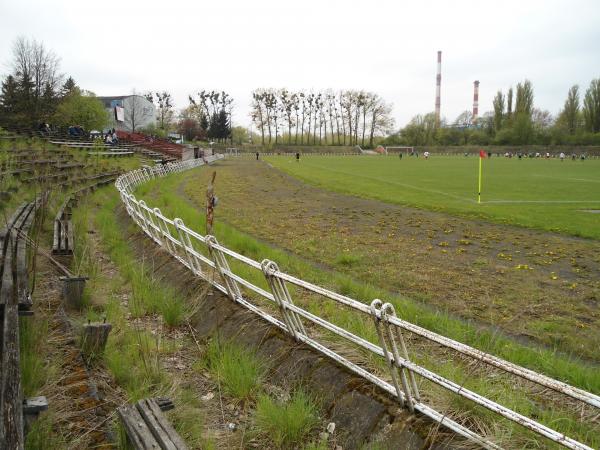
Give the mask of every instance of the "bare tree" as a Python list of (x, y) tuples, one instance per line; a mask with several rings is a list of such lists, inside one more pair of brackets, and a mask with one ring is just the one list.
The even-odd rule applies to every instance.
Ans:
[(251, 116), (253, 121), (257, 126), (261, 133), (261, 139), (262, 145), (265, 145), (265, 133), (264, 102), (263, 104), (264, 97), (264, 93), (260, 90), (255, 90), (252, 94), (253, 101), (252, 106), (252, 111)]
[(375, 94), (370, 108), (371, 114), (369, 140), (369, 146), (373, 147), (374, 136), (377, 133), (385, 134), (390, 132), (394, 125), (394, 120), (391, 115), (392, 111), (392, 105), (384, 102), (377, 94)]
[(45, 98), (56, 97), (62, 83), (63, 76), (58, 72), (60, 60), (52, 51), (46, 49), (42, 43), (35, 40), (29, 40), (23, 37), (18, 37), (13, 44), (12, 72), (21, 89), (27, 115), (34, 123), (53, 111), (46, 111), (47, 102)]
[(171, 122), (173, 118), (173, 104), (171, 94), (166, 91), (161, 92), (156, 92), (156, 96), (158, 107), (158, 117), (159, 127), (164, 130), (166, 130)]

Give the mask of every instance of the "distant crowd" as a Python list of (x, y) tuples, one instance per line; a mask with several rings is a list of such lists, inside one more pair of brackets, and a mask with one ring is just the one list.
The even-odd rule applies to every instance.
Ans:
[[(558, 158), (562, 161), (566, 159), (567, 155), (563, 152), (556, 154), (552, 154), (549, 152), (543, 153), (537, 152), (523, 153), (519, 152), (515, 153), (507, 152), (502, 155), (497, 152), (496, 156), (503, 156), (507, 158), (511, 158), (516, 157), (519, 159), (526, 158), (542, 158), (547, 159), (554, 158)], [(573, 153), (568, 156), (572, 160), (578, 160), (576, 159), (584, 160), (588, 157), (585, 153), (579, 154)], [(491, 157), (491, 153), (488, 153), (488, 156)]]

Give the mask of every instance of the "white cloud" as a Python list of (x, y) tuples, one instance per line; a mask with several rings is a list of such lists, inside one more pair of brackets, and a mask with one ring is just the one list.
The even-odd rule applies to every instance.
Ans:
[(251, 90), (258, 87), (287, 87), (292, 89), (359, 88), (376, 91), (395, 104), (394, 115), (401, 126), (415, 114), (434, 110), (436, 51), (443, 50), (442, 113), (451, 120), (472, 104), (472, 81), (480, 80), (480, 111), (490, 110), (494, 93), (529, 77), (534, 86), (537, 106), (555, 112), (559, 111), (570, 85), (578, 83), (585, 89), (592, 78), (600, 77), (600, 4), (596, 1), (468, 1), (436, 2), (306, 0), (298, 3), (281, 0), (191, 2), (183, 0), (160, 1), (43, 1), (22, 0), (0, 5), (0, 61), (8, 62), (12, 42), (19, 34), (36, 38), (62, 57), (62, 69), (83, 87), (104, 96), (137, 91), (167, 89), (172, 92), (179, 108), (187, 104), (187, 95), (204, 88), (224, 90), (232, 94), (236, 102), (235, 122), (247, 126)]

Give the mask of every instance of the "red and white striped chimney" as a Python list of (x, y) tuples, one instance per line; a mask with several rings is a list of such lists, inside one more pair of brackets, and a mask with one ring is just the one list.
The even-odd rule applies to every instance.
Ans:
[(441, 98), (441, 62), (442, 52), (438, 50), (437, 55), (437, 65), (436, 88), (435, 112), (436, 126), (439, 126), (440, 122)]
[(472, 123), (476, 123), (478, 116), (478, 105), (479, 89), (479, 85), (480, 83), (477, 79), (474, 83), (473, 105), (473, 112)]

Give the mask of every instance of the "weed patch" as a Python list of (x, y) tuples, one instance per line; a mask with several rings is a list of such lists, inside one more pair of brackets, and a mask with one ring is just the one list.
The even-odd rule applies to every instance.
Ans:
[(266, 395), (261, 395), (258, 400), (256, 410), (256, 426), (258, 431), (266, 435), (280, 448), (289, 448), (292, 444), (297, 445), (308, 436), (318, 422), (318, 410), (313, 400), (303, 390), (297, 390), (292, 395), (288, 402), (284, 402), (278, 401)]

